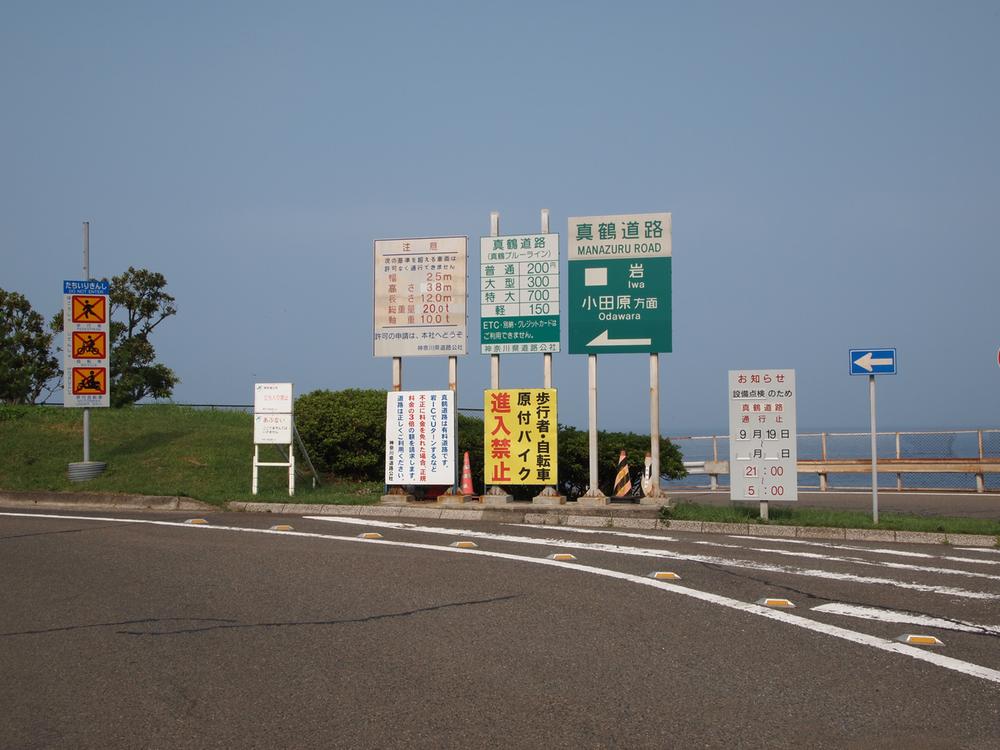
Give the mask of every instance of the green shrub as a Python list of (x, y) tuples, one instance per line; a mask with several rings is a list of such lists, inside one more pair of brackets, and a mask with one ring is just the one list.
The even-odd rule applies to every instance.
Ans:
[[(612, 496), (620, 451), (624, 449), (627, 454), (633, 487), (640, 481), (643, 472), (645, 455), (650, 447), (650, 436), (642, 434), (604, 431), (598, 431), (598, 486), (605, 495)], [(577, 498), (589, 489), (589, 432), (560, 424), (559, 433), (559, 491), (568, 497)], [(686, 476), (681, 451), (667, 439), (660, 437), (660, 471), (662, 475), (674, 479)]]
[[(295, 406), (296, 426), (318, 471), (359, 480), (383, 481), (385, 458), (385, 414), (386, 392), (382, 390), (347, 389), (342, 391), (317, 390), (299, 397)], [(559, 492), (572, 499), (587, 492), (589, 481), (588, 432), (560, 424), (558, 437), (559, 473)], [(619, 450), (627, 450), (634, 484), (639, 482), (645, 453), (649, 448), (649, 435), (604, 431), (598, 433), (600, 489), (611, 496), (616, 473)], [(484, 493), (484, 420), (480, 417), (473, 417), (458, 413), (457, 424), (459, 453), (455, 461), (461, 469), (464, 452), (468, 451), (476, 493)], [(668, 439), (661, 439), (660, 456), (662, 474), (676, 479), (685, 475), (680, 451)], [(530, 499), (542, 489), (537, 486), (505, 486), (506, 490), (518, 500)]]
[(384, 476), (385, 446), (385, 417), (386, 391), (371, 389), (347, 389), (339, 391), (319, 390), (300, 396), (295, 402), (295, 421), (300, 435), (317, 470), (337, 476), (355, 479), (381, 480)]

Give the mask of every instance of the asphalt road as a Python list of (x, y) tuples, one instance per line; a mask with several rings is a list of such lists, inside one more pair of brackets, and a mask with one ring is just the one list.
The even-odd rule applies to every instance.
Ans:
[[(184, 515), (123, 514), (31, 515), (0, 513), (0, 747), (199, 747), (678, 747), (995, 748), (1000, 737), (1000, 553), (987, 549), (744, 538), (661, 532), (620, 532), (446, 521), (404, 524), (354, 518), (312, 519), (250, 514), (210, 514), (208, 526), (183, 524)], [(943, 646), (906, 646), (894, 639), (906, 633), (936, 635)], [(753, 604), (763, 597), (788, 598), (796, 608), (776, 609)], [(646, 577), (655, 570), (675, 572), (681, 580), (661, 583)], [(279, 521), (294, 525), (293, 532), (266, 532)], [(573, 562), (547, 560), (552, 553), (572, 553)], [(458, 540), (475, 541), (476, 550), (448, 546)], [(383, 539), (359, 540), (362, 532), (380, 532)]]

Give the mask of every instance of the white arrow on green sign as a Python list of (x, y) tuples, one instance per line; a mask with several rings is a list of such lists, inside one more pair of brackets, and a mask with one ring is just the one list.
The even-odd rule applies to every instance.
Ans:
[(576, 354), (672, 352), (671, 296), (671, 213), (651, 213), (645, 214), (598, 216), (570, 218), (568, 240), (569, 302), (569, 353)]

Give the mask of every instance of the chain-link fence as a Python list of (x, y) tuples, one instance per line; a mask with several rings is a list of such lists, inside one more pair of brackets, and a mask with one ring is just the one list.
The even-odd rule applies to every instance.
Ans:
[[(879, 432), (876, 439), (878, 459), (884, 459), (981, 459), (1000, 458), (1000, 429), (911, 432)], [(690, 475), (683, 479), (666, 481), (666, 487), (691, 488), (713, 487), (712, 476), (705, 472), (704, 462), (729, 461), (729, 439), (727, 435), (670, 437), (682, 453)], [(798, 459), (824, 461), (859, 459), (868, 460), (871, 455), (871, 433), (824, 433), (799, 433), (797, 443)], [(889, 489), (940, 489), (977, 490), (977, 478), (973, 472), (933, 472), (928, 460), (928, 470), (917, 472), (878, 472), (879, 487)], [(870, 468), (854, 473), (827, 474), (827, 488), (871, 488)], [(820, 488), (820, 473), (800, 472), (798, 483), (803, 488)], [(1000, 473), (984, 473), (983, 478), (985, 490), (1000, 490)], [(719, 486), (729, 486), (729, 475), (721, 474), (716, 477)]]

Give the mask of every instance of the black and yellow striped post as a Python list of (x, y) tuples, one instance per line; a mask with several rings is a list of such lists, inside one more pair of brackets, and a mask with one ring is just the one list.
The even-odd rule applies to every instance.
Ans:
[(630, 496), (632, 488), (631, 484), (630, 473), (625, 450), (621, 450), (619, 460), (613, 495), (616, 497), (626, 497)]

